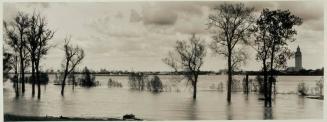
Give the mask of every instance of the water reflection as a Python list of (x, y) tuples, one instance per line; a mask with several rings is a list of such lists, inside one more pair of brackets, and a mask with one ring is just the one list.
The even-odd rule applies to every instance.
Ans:
[(263, 111), (264, 109), (264, 119), (273, 119), (273, 111), (271, 107), (270, 108), (268, 107), (264, 107)]
[(197, 100), (192, 100), (194, 99), (190, 100), (189, 99), (188, 106), (189, 110), (187, 112), (188, 118), (191, 120), (198, 120), (198, 116), (197, 105)]
[(226, 114), (227, 120), (233, 120), (233, 107), (231, 103), (227, 103), (226, 108)]
[[(76, 86), (75, 91), (69, 86), (63, 98), (60, 94), (61, 87), (57, 85), (49, 84), (42, 87), (42, 95), (40, 100), (31, 97), (31, 86), (26, 84), (26, 91), (25, 96), (20, 96), (16, 100), (14, 89), (11, 82), (4, 83), (3, 93), (4, 95), (4, 113), (8, 113), (20, 115), (33, 115), (42, 116), (46, 115), (53, 116), (68, 116), (79, 117), (83, 116), (106, 117), (120, 117), (125, 114), (132, 113), (139, 117), (148, 120), (208, 120), (227, 119), (231, 120), (258, 119), (313, 119), (322, 118), (323, 108), (323, 101), (304, 98), (293, 94), (276, 94), (275, 100), (272, 108), (267, 109), (263, 107), (263, 101), (258, 100), (259, 96), (253, 93), (245, 94), (238, 92), (232, 95), (232, 104), (227, 104), (225, 92), (207, 91), (199, 90), (196, 102), (190, 97), (190, 93), (185, 90), (181, 90), (181, 92), (163, 92), (158, 94), (146, 92), (132, 91), (128, 89), (128, 77), (113, 77), (122, 82), (126, 87), (114, 89), (115, 88), (108, 88), (104, 85), (90, 89)], [(217, 79), (220, 77), (216, 76), (214, 78), (206, 79), (199, 85), (199, 89), (210, 88), (206, 85), (217, 82), (209, 79)], [(296, 86), (296, 82), (279, 82), (279, 86), (284, 83), (288, 91), (290, 86)], [(107, 83), (108, 77), (97, 77), (103, 84)], [(161, 76), (163, 81), (167, 80), (169, 76)], [(179, 89), (185, 89), (185, 85), (181, 85)]]

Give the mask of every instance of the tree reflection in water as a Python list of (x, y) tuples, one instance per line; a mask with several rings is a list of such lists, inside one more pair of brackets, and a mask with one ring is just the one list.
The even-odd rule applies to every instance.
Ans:
[(273, 111), (271, 107), (264, 107), (263, 111), (264, 109), (264, 119), (273, 119)]
[(228, 103), (226, 105), (226, 116), (227, 118), (225, 119), (229, 120), (233, 120), (233, 111), (232, 104)]
[(188, 106), (189, 110), (190, 111), (187, 111), (189, 116), (189, 118), (188, 116), (189, 120), (198, 120), (199, 118), (198, 117), (197, 104), (197, 100), (195, 99), (191, 99), (193, 100), (189, 100), (189, 105), (188, 103), (189, 107)]

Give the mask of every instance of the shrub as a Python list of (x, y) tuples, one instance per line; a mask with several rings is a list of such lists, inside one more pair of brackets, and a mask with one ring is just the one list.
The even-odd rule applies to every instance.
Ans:
[(225, 91), (224, 90), (224, 86), (223, 82), (220, 82), (218, 85), (217, 90), (221, 92)]
[(80, 80), (80, 84), (81, 86), (90, 87), (95, 86), (99, 84), (96, 80), (95, 82), (95, 76), (92, 75), (87, 67), (85, 67), (83, 71), (82, 78)]
[(308, 89), (305, 83), (303, 82), (302, 82), (298, 84), (298, 92), (301, 96), (305, 96), (308, 95)]
[(110, 78), (109, 77), (108, 84), (107, 83), (108, 87), (122, 87), (122, 84), (120, 82), (113, 80)]
[(323, 96), (323, 92), (324, 84), (323, 76), (320, 80), (316, 81), (316, 87), (314, 88), (316, 93), (316, 95)]
[(147, 88), (149, 91), (156, 92), (161, 92), (163, 90), (163, 86), (161, 81), (159, 77), (158, 76), (154, 76), (148, 83), (147, 81)]
[[(39, 76), (40, 84), (44, 85), (48, 84), (49, 80), (48, 74), (43, 72), (40, 72)], [(32, 79), (33, 81), (32, 76), (31, 76), (27, 78), (27, 82), (30, 83), (34, 82), (32, 81)], [(37, 77), (35, 73), (35, 79)], [(38, 83), (36, 82), (35, 82), (36, 84)]]
[(236, 92), (241, 91), (241, 85), (242, 87), (240, 80), (234, 79), (232, 81), (232, 86), (231, 90), (232, 92)]
[(143, 73), (130, 73), (129, 76), (129, 83), (130, 89), (143, 91), (145, 87), (145, 85), (148, 79), (147, 80), (148, 76)]

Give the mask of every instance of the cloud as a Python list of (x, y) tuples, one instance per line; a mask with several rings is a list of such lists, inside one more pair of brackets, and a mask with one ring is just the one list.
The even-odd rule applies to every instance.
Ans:
[(139, 22), (143, 19), (142, 18), (138, 12), (137, 14), (137, 11), (133, 9), (132, 8), (130, 15), (130, 22)]
[(146, 7), (148, 8), (143, 8), (142, 14), (143, 16), (143, 23), (146, 25), (157, 25), (161, 26), (170, 25), (174, 25), (177, 20), (178, 16), (176, 12), (174, 11), (168, 10), (164, 8), (160, 7)]
[[(50, 28), (55, 29), (56, 33), (53, 42), (60, 44), (63, 42), (63, 38), (67, 35), (72, 35), (73, 38), (72, 43), (80, 46), (85, 50), (86, 56), (83, 62), (94, 69), (111, 67), (116, 69), (123, 70), (134, 68), (134, 70), (163, 70), (170, 69), (160, 60), (166, 56), (168, 51), (172, 50), (177, 40), (189, 40), (190, 34), (195, 33), (200, 37), (208, 42), (212, 40), (206, 24), (211, 7), (225, 2), (207, 1), (208, 2), (197, 1), (186, 1), (184, 2), (121, 2), (99, 3), (49, 3), (45, 4), (33, 3), (29, 4), (19, 3), (4, 3), (4, 19), (16, 14), (17, 11), (22, 11), (33, 12), (33, 10), (46, 10), (41, 12), (47, 17)], [(321, 67), (321, 57), (323, 57), (322, 47), (323, 37), (323, 8), (321, 3), (309, 2), (273, 2), (275, 1), (261, 2), (257, 1), (255, 2), (243, 2), (247, 6), (252, 6), (256, 8), (256, 13), (259, 13), (263, 8), (276, 9), (289, 9), (294, 14), (303, 18), (304, 22), (301, 26), (297, 27), (298, 33), (296, 37), (298, 39), (289, 45), (292, 49), (299, 45), (303, 51), (304, 62), (310, 62), (303, 65), (312, 68)], [(222, 56), (212, 57), (208, 49), (208, 54), (205, 60), (203, 70), (218, 70), (226, 67), (226, 61)], [(59, 47), (50, 51), (44, 62), (46, 62), (44, 66), (60, 67), (60, 62), (63, 56), (62, 45), (59, 45)], [(255, 62), (254, 57), (251, 57), (246, 68), (255, 70), (259, 68), (258, 63)], [(312, 58), (317, 62), (310, 63)], [(151, 67), (148, 66), (151, 62)]]

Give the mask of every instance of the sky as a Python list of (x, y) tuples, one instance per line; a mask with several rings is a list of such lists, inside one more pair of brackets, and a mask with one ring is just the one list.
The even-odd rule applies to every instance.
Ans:
[[(55, 30), (54, 38), (49, 42), (56, 47), (49, 50), (48, 54), (41, 61), (42, 69), (60, 69), (64, 56), (63, 46), (64, 38), (70, 36), (73, 44), (83, 48), (85, 52), (85, 58), (79, 68), (86, 67), (96, 70), (103, 69), (112, 70), (145, 71), (172, 71), (172, 69), (162, 61), (174, 47), (177, 40), (186, 40), (190, 38), (192, 33), (197, 33), (195, 34), (209, 44), (212, 40), (212, 34), (208, 28), (208, 16), (212, 11), (212, 7), (224, 3), (219, 1), (202, 2), (198, 1), (178, 2), (153, 2), (94, 2), (48, 3), (44, 2), (40, 3), (4, 3), (3, 8), (4, 8), (3, 15), (4, 21), (11, 21), (18, 11), (23, 11), (30, 14), (38, 10), (47, 20), (49, 29)], [(324, 45), (323, 47), (324, 32), (323, 1), (276, 1), (278, 2), (268, 1), (263, 2), (255, 1), (250, 2), (243, 2), (246, 6), (255, 8), (255, 15), (259, 15), (263, 8), (268, 8), (271, 10), (280, 9), (284, 10), (289, 9), (293, 14), (303, 18), (303, 25), (296, 27), (298, 34), (295, 36), (296, 40), (288, 45), (291, 50), (295, 51), (297, 46), (301, 47), (303, 67), (307, 69), (323, 68)], [(207, 53), (201, 70), (212, 71), (218, 71), (226, 68), (227, 60), (222, 56), (212, 53), (210, 49), (207, 49)], [(250, 54), (246, 64), (242, 65), (240, 69), (247, 70), (258, 70), (261, 68), (260, 63), (255, 60), (255, 51), (249, 47), (245, 50)], [(294, 66), (294, 59), (288, 60), (288, 66)]]

